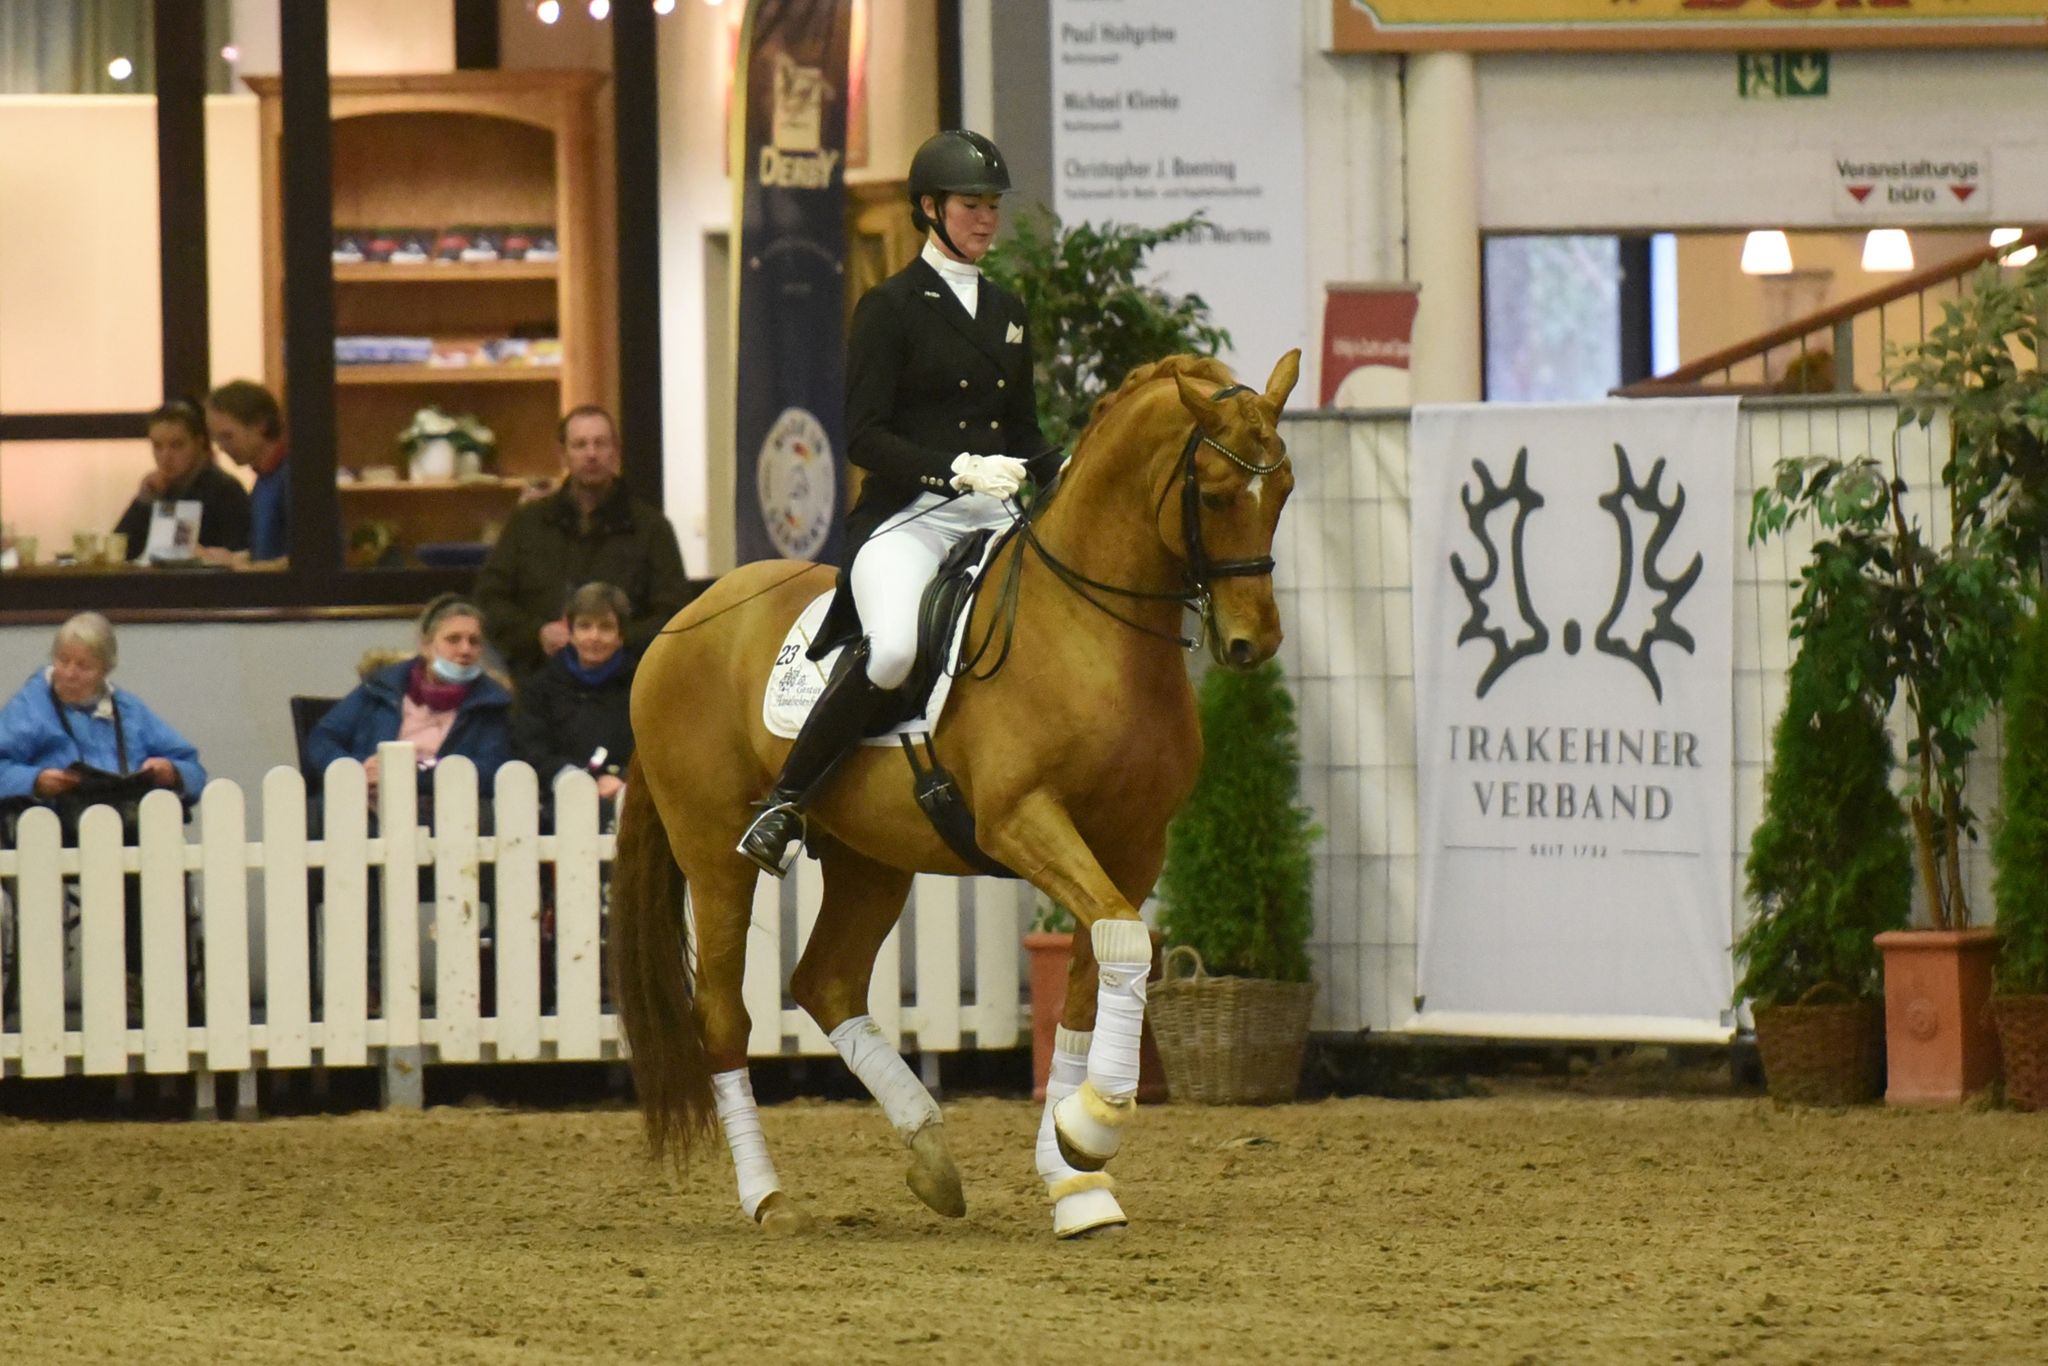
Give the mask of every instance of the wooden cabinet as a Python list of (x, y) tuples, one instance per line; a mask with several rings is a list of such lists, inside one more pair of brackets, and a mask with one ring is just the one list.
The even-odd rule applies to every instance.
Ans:
[[(532, 351), (550, 360), (466, 364), (351, 364), (338, 367), (335, 399), (339, 497), (345, 536), (382, 523), (406, 563), (420, 544), (488, 540), (512, 510), (523, 487), (558, 475), (554, 428), (561, 414), (581, 402), (617, 406), (612, 142), (605, 74), (594, 71), (467, 71), (448, 74), (334, 78), (331, 91), (334, 225), (338, 231), (410, 231), (427, 237), (454, 227), (545, 227), (555, 235), (556, 259), (336, 262), (333, 268), (337, 336), (433, 338), (443, 358), (501, 339), (558, 340)], [(262, 112), (266, 368), (272, 390), (283, 392), (282, 104), (276, 79), (256, 79)], [(496, 435), (496, 458), (480, 477), (410, 480), (398, 436), (428, 404), (454, 416), (473, 414)]]

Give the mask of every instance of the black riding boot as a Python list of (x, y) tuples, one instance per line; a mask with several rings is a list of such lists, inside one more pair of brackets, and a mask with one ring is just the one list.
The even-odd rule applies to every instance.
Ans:
[(813, 800), (839, 762), (861, 739), (866, 725), (888, 692), (874, 685), (866, 673), (867, 650), (859, 646), (823, 689), (795, 740), (776, 783), (736, 848), (738, 852), (775, 877), (784, 876), (800, 851), (805, 829), (804, 808)]

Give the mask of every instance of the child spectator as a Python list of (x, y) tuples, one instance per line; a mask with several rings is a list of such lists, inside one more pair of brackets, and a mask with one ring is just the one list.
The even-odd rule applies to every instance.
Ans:
[(625, 648), (624, 625), (630, 618), (630, 602), (621, 588), (595, 581), (572, 592), (562, 610), (569, 627), (569, 643), (522, 684), (512, 720), (514, 754), (534, 766), (545, 794), (563, 769), (582, 769), (596, 776), (599, 799), (609, 802), (618, 795), (633, 744), (628, 711), (635, 662)]

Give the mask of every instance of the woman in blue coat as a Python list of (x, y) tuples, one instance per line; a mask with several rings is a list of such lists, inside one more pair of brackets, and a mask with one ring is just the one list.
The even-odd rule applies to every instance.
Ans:
[(71, 813), (117, 785), (130, 801), (151, 786), (177, 791), (188, 803), (195, 801), (207, 778), (194, 747), (132, 694), (107, 682), (118, 658), (114, 632), (104, 615), (88, 612), (71, 617), (57, 630), (49, 666), (36, 671), (0, 712), (0, 802), (14, 808), (43, 803)]
[(365, 763), (373, 795), (380, 778), (377, 749), (381, 743), (403, 740), (415, 745), (422, 796), (431, 793), (431, 768), (442, 758), (460, 754), (476, 764), (480, 793), (487, 797), (498, 769), (512, 758), (509, 725), (510, 693), (481, 669), (483, 639), (481, 610), (458, 595), (446, 594), (429, 604), (419, 619), (419, 653), (415, 658), (379, 668), (323, 717), (307, 740), (308, 757), (321, 769), (339, 758), (354, 758)]

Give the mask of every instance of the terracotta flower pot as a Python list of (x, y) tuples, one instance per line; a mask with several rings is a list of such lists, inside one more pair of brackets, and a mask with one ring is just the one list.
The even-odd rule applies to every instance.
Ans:
[(1989, 1007), (1997, 934), (1993, 929), (1888, 931), (1874, 938), (1884, 957), (1888, 1105), (1953, 1105), (1996, 1081), (1999, 1073), (1998, 1043)]
[(2002, 1059), (2007, 1103), (2015, 1108), (2028, 1111), (2048, 1109), (2048, 995), (2000, 996), (1991, 1002)]
[[(1031, 931), (1022, 940), (1028, 953), (1032, 1012), (1033, 1099), (1043, 1101), (1055, 1037), (1064, 1004), (1073, 934)], [(1157, 1103), (1167, 1099), (1164, 1067), (1159, 1057), (1151, 1023), (1146, 1020), (1141, 1040), (1140, 1081), (1137, 1098), (1142, 1103)], [(1154, 933), (1154, 962), (1148, 980), (1158, 981), (1160, 969), (1158, 954), (1159, 939)]]

